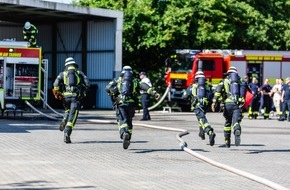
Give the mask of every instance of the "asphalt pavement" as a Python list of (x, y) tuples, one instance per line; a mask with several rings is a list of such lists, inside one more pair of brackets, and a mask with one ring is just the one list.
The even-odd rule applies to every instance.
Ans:
[[(229, 149), (224, 146), (223, 128), (224, 120), (222, 113), (208, 113), (207, 117), (217, 135), (215, 145), (210, 147), (207, 136), (203, 141), (198, 136), (198, 124), (194, 113), (174, 112), (170, 113), (159, 111), (150, 112), (152, 120), (148, 121), (140, 121), (142, 113), (136, 113), (131, 144), (127, 150), (123, 150), (116, 123), (113, 110), (82, 110), (72, 135), (72, 144), (64, 144), (63, 139), (63, 133), (58, 130), (59, 121), (46, 118), (36, 113), (25, 113), (21, 116), (0, 117), (0, 189), (66, 189), (129, 190), (157, 190), (161, 189), (178, 190), (190, 190), (194, 189), (203, 190), (221, 189), (242, 190), (249, 189), (256, 190), (279, 189), (290, 189), (290, 122), (280, 122), (272, 115), (270, 120), (265, 120), (260, 117), (256, 120), (250, 120), (245, 116), (241, 124), (242, 126), (241, 145), (237, 147), (233, 143)], [(210, 160), (221, 165), (211, 164), (181, 149), (180, 144), (176, 137), (178, 134), (177, 130), (186, 130), (190, 133), (181, 138), (187, 143), (189, 150)], [(222, 165), (253, 175), (248, 178), (244, 176), (223, 168)], [(141, 125), (159, 126), (159, 129), (145, 127)], [(176, 129), (176, 131), (162, 130), (161, 127)], [(254, 179), (253, 176), (268, 183), (268, 185)], [(52, 113), (46, 113), (52, 116), (57, 116)]]

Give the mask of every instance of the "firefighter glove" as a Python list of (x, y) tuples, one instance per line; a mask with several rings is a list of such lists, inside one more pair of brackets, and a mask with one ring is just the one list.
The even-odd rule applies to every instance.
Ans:
[(62, 93), (59, 91), (54, 89), (52, 90), (55, 98), (59, 100), (62, 100)]
[(157, 101), (160, 100), (160, 94), (159, 93), (155, 93), (155, 95), (154, 96)]

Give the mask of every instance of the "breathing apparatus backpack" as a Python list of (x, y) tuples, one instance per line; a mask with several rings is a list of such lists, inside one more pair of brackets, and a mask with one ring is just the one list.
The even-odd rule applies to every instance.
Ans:
[(121, 94), (127, 96), (132, 96), (133, 94), (133, 73), (129, 71), (125, 71), (123, 76), (121, 88)]
[(206, 97), (205, 81), (205, 77), (199, 77), (197, 80), (198, 85), (197, 88), (197, 97), (200, 101), (201, 100)]
[(239, 99), (240, 95), (240, 79), (238, 73), (232, 72), (234, 73), (229, 73), (229, 78), (230, 82), (229, 87), (229, 91), (230, 95), (232, 95), (234, 99), (234, 103), (235, 102), (237, 103)]
[(79, 85), (81, 81), (79, 74), (76, 69), (70, 69), (65, 72), (64, 73), (64, 81), (65, 87), (67, 92), (70, 92), (75, 93), (80, 91), (79, 86)]

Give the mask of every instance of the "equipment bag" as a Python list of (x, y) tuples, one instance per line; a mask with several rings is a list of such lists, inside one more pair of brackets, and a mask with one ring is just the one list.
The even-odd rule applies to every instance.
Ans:
[(254, 97), (254, 96), (247, 88), (245, 95), (245, 102), (243, 106), (244, 109), (247, 109), (250, 105)]
[(125, 71), (124, 75), (123, 76), (122, 84), (121, 89), (121, 94), (127, 96), (132, 96), (133, 92), (133, 73), (129, 71)]

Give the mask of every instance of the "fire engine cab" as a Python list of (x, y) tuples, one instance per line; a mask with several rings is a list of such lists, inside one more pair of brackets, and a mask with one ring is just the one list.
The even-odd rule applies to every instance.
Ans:
[(41, 99), (41, 86), (43, 89), (42, 80), (43, 82), (41, 71), (42, 73), (42, 57), (41, 48), (30, 48), (28, 42), (4, 41), (0, 41), (0, 105), (2, 112), (2, 116), (4, 111), (9, 110), (15, 110), (20, 103), (26, 100), (31, 100), (36, 101)]

